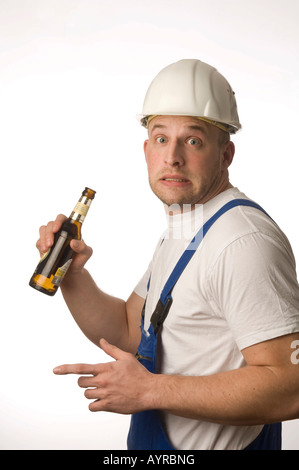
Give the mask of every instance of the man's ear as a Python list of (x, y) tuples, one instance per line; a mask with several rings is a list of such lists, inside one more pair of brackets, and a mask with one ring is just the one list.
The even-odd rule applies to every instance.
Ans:
[(224, 148), (223, 151), (223, 162), (225, 165), (227, 169), (231, 164), (232, 163), (235, 152), (235, 146), (233, 142), (231, 141), (230, 141), (226, 143)]
[(146, 153), (149, 140), (148, 139), (144, 141), (144, 145), (143, 146), (145, 158), (145, 159), (147, 163), (147, 153)]

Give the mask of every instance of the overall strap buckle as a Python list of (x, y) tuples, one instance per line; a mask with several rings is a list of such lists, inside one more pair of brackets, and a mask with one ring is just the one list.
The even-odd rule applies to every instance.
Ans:
[(167, 316), (173, 300), (171, 296), (170, 296), (166, 299), (165, 306), (163, 303), (160, 298), (153, 313), (151, 317), (151, 322), (153, 326), (155, 334), (158, 332), (165, 319)]

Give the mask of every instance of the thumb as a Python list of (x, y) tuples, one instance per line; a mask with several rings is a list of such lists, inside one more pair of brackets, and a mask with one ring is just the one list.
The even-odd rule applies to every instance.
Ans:
[(119, 360), (128, 358), (128, 354), (131, 356), (130, 354), (122, 350), (116, 346), (109, 343), (103, 338), (101, 338), (100, 341), (100, 346), (103, 351), (111, 357), (116, 360)]
[(71, 247), (75, 253), (84, 255), (88, 258), (90, 258), (92, 254), (93, 251), (92, 248), (85, 244), (84, 240), (72, 239), (71, 242)]

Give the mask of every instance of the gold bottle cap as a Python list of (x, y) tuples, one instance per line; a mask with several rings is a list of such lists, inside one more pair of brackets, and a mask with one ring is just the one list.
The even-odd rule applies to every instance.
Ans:
[(85, 189), (82, 193), (82, 195), (87, 197), (91, 199), (94, 199), (96, 193), (97, 192), (87, 187), (85, 187)]

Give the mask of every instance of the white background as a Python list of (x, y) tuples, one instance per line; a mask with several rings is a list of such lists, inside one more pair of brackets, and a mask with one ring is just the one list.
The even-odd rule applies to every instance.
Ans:
[[(163, 206), (149, 191), (142, 147), (146, 132), (136, 121), (135, 115), (141, 112), (144, 95), (151, 80), (164, 66), (183, 58), (198, 58), (215, 66), (230, 82), (236, 94), (243, 131), (233, 138), (237, 149), (231, 172), (231, 182), (262, 205), (280, 225), (291, 242), (296, 258), (299, 259), (298, 214), (298, 37), (299, 2), (295, 0), (103, 0), (0, 0), (0, 137), (2, 212), (1, 249), (1, 302), (0, 449), (125, 449), (129, 417), (105, 413), (91, 413), (75, 376), (57, 377), (51, 372), (54, 366), (67, 362), (98, 362), (110, 360), (97, 347), (88, 342), (70, 317), (60, 293), (51, 299), (27, 286), (38, 260), (35, 244), (40, 225), (56, 217), (58, 212), (69, 214), (85, 186), (95, 189), (97, 194), (84, 226), (84, 238), (95, 250), (88, 266), (101, 288), (114, 295), (127, 298), (146, 268), (157, 239), (165, 224)], [(299, 449), (298, 420), (284, 424), (284, 449)]]

